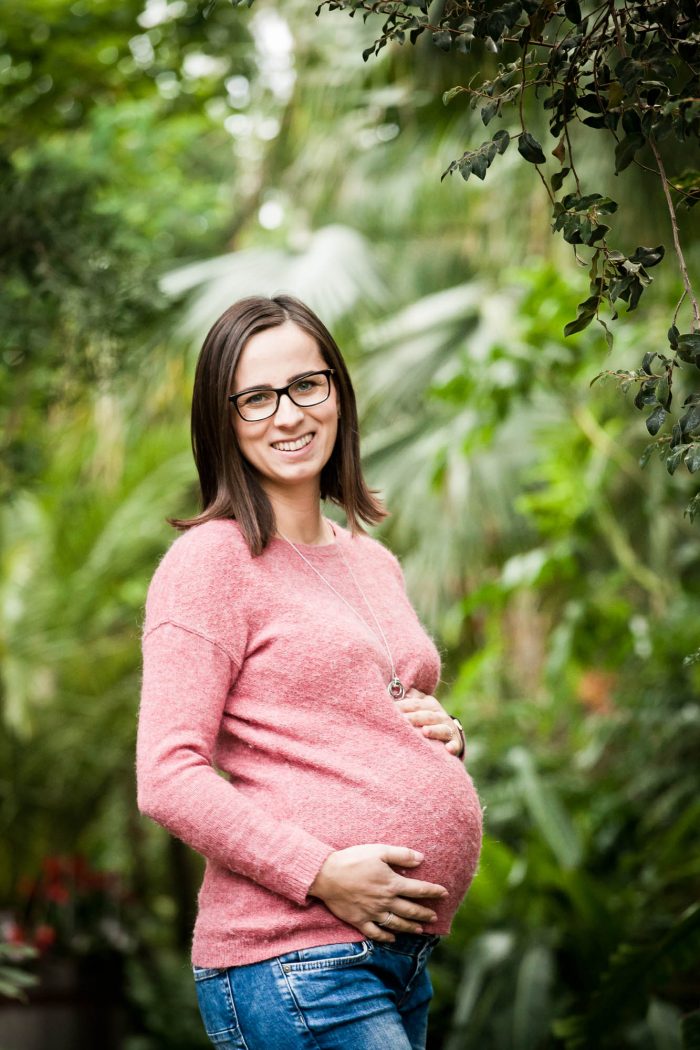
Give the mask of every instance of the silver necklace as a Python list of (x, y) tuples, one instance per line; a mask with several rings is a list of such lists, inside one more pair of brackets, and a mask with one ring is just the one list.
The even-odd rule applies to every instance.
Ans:
[[(386, 650), (391, 668), (391, 679), (387, 686), (387, 691), (394, 700), (401, 700), (405, 695), (405, 688), (397, 675), (393, 657), (384, 632), (365, 594), (343, 554), (341, 547), (336, 540), (340, 556), (353, 581), (356, 588), (362, 597), (375, 623), (382, 641)], [(374, 637), (374, 632), (364, 618), (357, 610), (326, 578), (316, 567), (295, 545), (292, 541), (278, 530), (278, 533), (333, 592), (338, 596), (370, 632)]]

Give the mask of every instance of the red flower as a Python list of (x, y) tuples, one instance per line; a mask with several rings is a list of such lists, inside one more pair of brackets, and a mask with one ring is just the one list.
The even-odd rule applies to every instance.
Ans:
[(42, 863), (42, 867), (44, 874), (49, 880), (54, 881), (62, 879), (67, 872), (64, 858), (60, 856), (48, 856), (43, 859)]
[(3, 934), (7, 942), (13, 944), (21, 944), (26, 943), (26, 936), (24, 928), (20, 924), (13, 920), (11, 920), (3, 927)]
[(57, 936), (55, 928), (45, 923), (36, 926), (33, 939), (36, 947), (41, 951), (45, 951), (55, 943)]
[(64, 885), (60, 883), (52, 883), (46, 886), (44, 896), (49, 900), (60, 905), (68, 903), (71, 895), (69, 889)]

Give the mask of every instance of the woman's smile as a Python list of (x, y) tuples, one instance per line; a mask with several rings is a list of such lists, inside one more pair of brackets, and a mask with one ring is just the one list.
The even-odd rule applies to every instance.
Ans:
[(307, 433), (296, 439), (287, 439), (272, 443), (272, 447), (287, 454), (292, 453), (300, 452), (307, 448), (314, 438), (314, 433)]

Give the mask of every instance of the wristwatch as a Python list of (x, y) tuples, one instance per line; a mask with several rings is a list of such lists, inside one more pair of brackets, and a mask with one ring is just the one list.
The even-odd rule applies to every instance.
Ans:
[(461, 722), (456, 716), (451, 716), (460, 734), (461, 746), (460, 753), (454, 757), (463, 758), (466, 750), (466, 742), (465, 733)]

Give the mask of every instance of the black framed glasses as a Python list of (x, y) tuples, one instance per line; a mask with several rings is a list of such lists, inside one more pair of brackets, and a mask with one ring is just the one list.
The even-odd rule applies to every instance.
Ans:
[(334, 373), (334, 369), (330, 368), (320, 371), (310, 372), (297, 378), (285, 387), (279, 388), (263, 387), (253, 388), (234, 394), (229, 395), (228, 400), (233, 404), (241, 418), (246, 421), (259, 421), (274, 415), (277, 411), (281, 395), (286, 394), (294, 404), (300, 407), (310, 407), (323, 403), (330, 395), (330, 378)]

